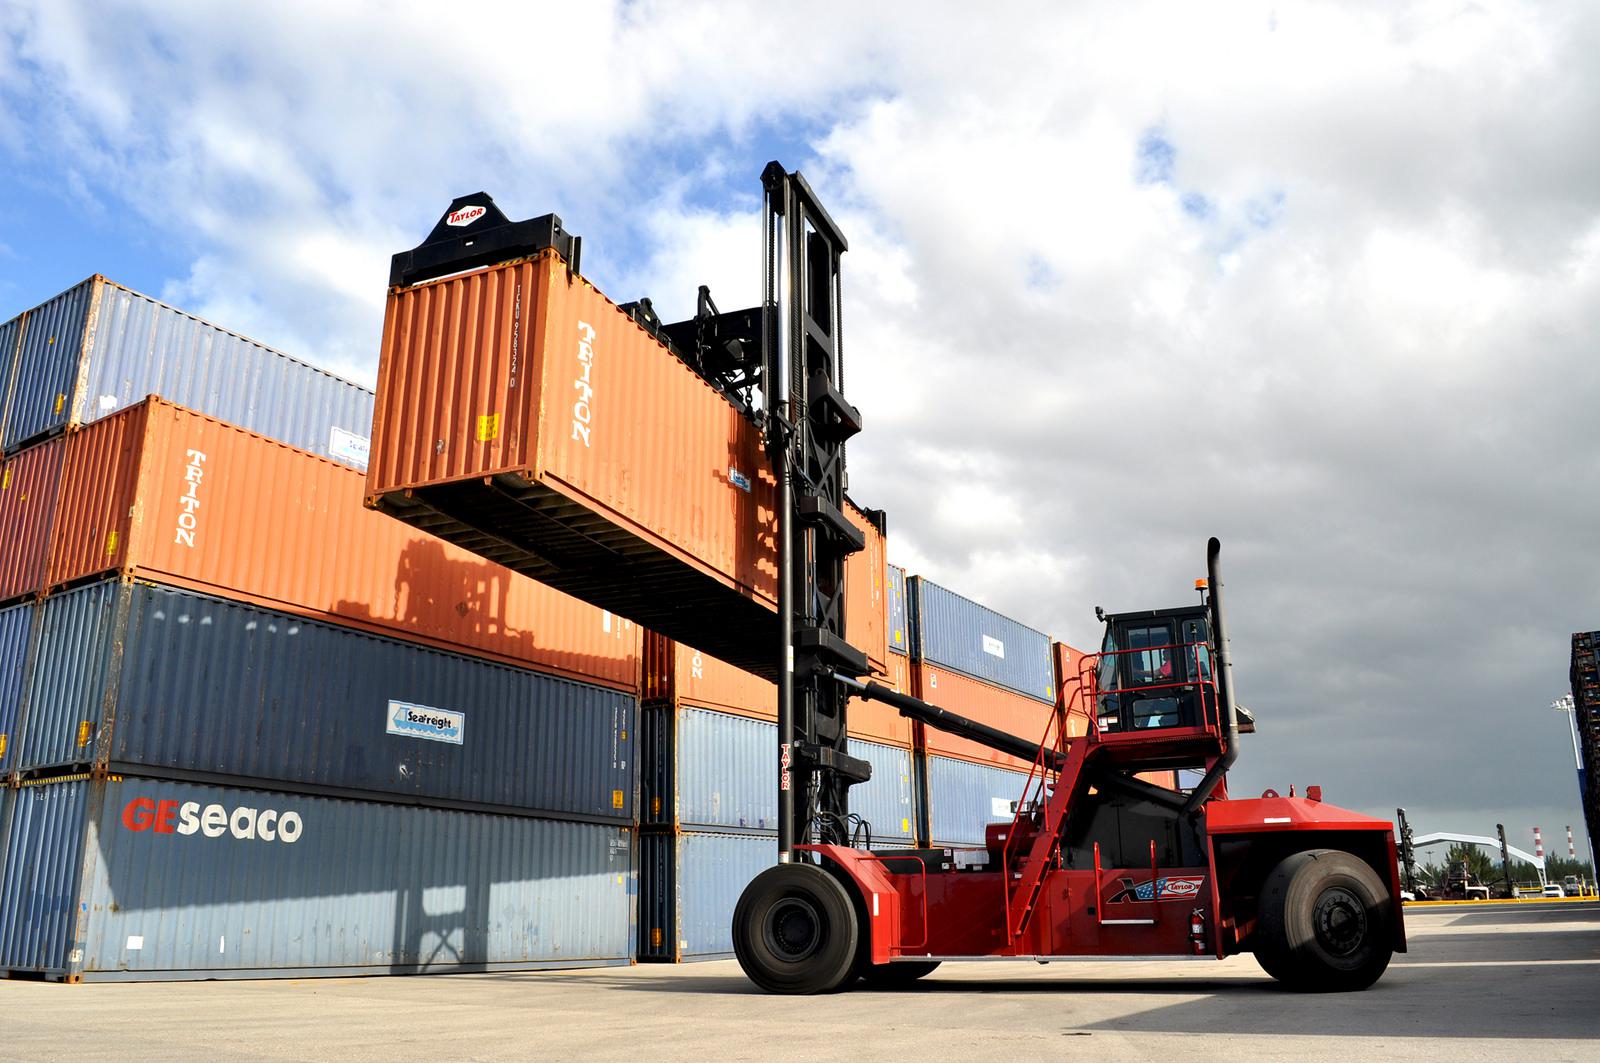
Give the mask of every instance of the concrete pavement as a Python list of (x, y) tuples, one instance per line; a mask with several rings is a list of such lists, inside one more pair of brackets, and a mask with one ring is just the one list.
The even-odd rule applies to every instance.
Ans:
[(333, 1059), (348, 1063), (370, 1060), (543, 1058), (620, 1060), (873, 1059), (1043, 1059), (1068, 1054), (1100, 1059), (1231, 1060), (1497, 1059), (1592, 1060), (1600, 1053), (1600, 902), (1408, 911), (1412, 949), (1367, 993), (1307, 997), (1279, 991), (1249, 956), (1216, 961), (947, 964), (911, 991), (856, 991), (823, 998), (779, 998), (756, 993), (733, 962), (521, 974), (313, 980), (65, 985), (0, 980), (0, 1058), (21, 1060)]

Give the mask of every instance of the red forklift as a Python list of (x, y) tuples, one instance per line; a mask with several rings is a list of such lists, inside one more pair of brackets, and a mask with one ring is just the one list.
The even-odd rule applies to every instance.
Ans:
[[(737, 958), (752, 982), (773, 993), (836, 991), (858, 980), (889, 986), (915, 981), (946, 960), (1092, 957), (1219, 958), (1252, 951), (1268, 973), (1293, 990), (1363, 990), (1380, 978), (1393, 952), (1406, 949), (1392, 823), (1324, 804), (1315, 785), (1300, 795), (1229, 798), (1225, 775), (1237, 757), (1241, 714), (1234, 701), (1216, 538), (1210, 539), (1202, 601), (1192, 607), (1106, 615), (1102, 652), (1090, 658), (1041, 740), (1006, 733), (870, 681), (865, 655), (848, 643), (843, 607), (843, 559), (862, 544), (842, 517), (846, 441), (862, 429), (861, 415), (843, 396), (839, 267), (846, 241), (803, 177), (772, 162), (762, 175), (766, 196), (764, 304), (734, 320), (759, 324), (759, 343), (708, 342), (726, 322), (703, 311), (696, 336), (706, 355), (759, 351), (757, 372), (769, 454), (779, 486), (778, 863), (752, 880), (736, 905), (732, 931)], [(872, 765), (848, 755), (846, 711), (852, 696), (888, 703), (910, 718), (1033, 762), (1011, 823), (990, 826), (983, 849), (872, 850), (869, 825), (849, 811), (848, 788), (870, 778)], [(1201, 768), (1204, 776), (1185, 794), (1134, 778), (1141, 771)], [(1066, 720), (1087, 714), (1087, 735), (1069, 739)]]
[[(858, 696), (887, 702), (909, 717), (1034, 762), (1011, 823), (990, 825), (984, 849), (874, 850), (839, 844), (796, 844), (789, 858), (753, 879), (735, 909), (733, 932), (738, 961), (753, 982), (774, 993), (816, 993), (844, 988), (858, 978), (878, 987), (910, 983), (949, 960), (1009, 958), (1042, 961), (1073, 957), (1218, 958), (1251, 951), (1266, 971), (1291, 989), (1310, 991), (1364, 990), (1382, 976), (1393, 951), (1405, 951), (1392, 824), (1325, 804), (1315, 786), (1302, 795), (1231, 798), (1225, 778), (1238, 753), (1240, 711), (1234, 703), (1216, 538), (1209, 542), (1206, 596), (1199, 606), (1107, 615), (1101, 653), (1083, 660), (1079, 681), (1059, 703), (1043, 741), (1037, 743), (987, 727), (871, 682), (835, 676)], [(1169, 791), (1133, 778), (1140, 771), (1198, 767), (1205, 773), (1188, 793)], [(1089, 708), (1086, 736), (1067, 739), (1065, 720)]]

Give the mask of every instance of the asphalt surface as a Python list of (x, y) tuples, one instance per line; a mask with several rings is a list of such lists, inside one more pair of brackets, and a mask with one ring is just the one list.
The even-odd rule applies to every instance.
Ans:
[(1216, 961), (947, 964), (911, 991), (857, 991), (821, 998), (779, 998), (756, 993), (731, 961), (671, 967), (647, 966), (589, 971), (392, 978), (65, 985), (0, 980), (0, 1058), (23, 1060), (275, 1060), (520, 1059), (524, 1058), (729, 1061), (751, 1059), (1045, 1059), (1068, 1054), (1099, 1059), (1194, 1060), (1536, 1059), (1593, 1061), (1600, 1053), (1600, 902), (1533, 903), (1407, 910), (1411, 947), (1372, 990), (1356, 994), (1307, 997), (1278, 990), (1249, 956)]

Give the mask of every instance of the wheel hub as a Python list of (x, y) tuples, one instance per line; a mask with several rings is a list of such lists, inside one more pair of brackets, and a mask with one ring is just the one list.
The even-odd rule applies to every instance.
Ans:
[(805, 959), (817, 951), (821, 944), (823, 922), (817, 910), (808, 900), (798, 897), (786, 897), (774, 904), (765, 923), (765, 935), (768, 946), (775, 954), (790, 962), (797, 962)]
[(1351, 892), (1341, 887), (1333, 887), (1321, 893), (1313, 913), (1313, 926), (1319, 944), (1329, 953), (1336, 956), (1347, 956), (1361, 947), (1367, 935), (1367, 914), (1361, 900)]

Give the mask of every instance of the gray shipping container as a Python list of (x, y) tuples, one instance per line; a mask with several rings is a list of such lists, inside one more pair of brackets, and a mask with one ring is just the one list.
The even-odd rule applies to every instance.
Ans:
[(777, 848), (774, 836), (707, 833), (675, 833), (640, 837), (640, 959), (672, 962), (722, 958), (734, 955), (731, 934), (732, 912), (745, 886), (764, 869), (776, 863)]
[(155, 394), (183, 406), (357, 468), (365, 469), (374, 403), (372, 391), (96, 276), (28, 312), (22, 332), (1, 446), (9, 449), (67, 426), (92, 422)]
[[(777, 861), (776, 839), (773, 835), (684, 832), (641, 836), (640, 841), (640, 960), (678, 962), (732, 957), (732, 915), (738, 900), (750, 880)], [(890, 843), (874, 849), (908, 848), (909, 843)]]
[(1014, 820), (1011, 804), (1022, 797), (1028, 775), (989, 765), (981, 765), (945, 757), (929, 756), (927, 760), (928, 802), (931, 838), (935, 846), (982, 846), (985, 842), (985, 830), (988, 824)]
[[(649, 765), (643, 768), (647, 823), (667, 827), (775, 831), (777, 827), (777, 735), (775, 723), (692, 707), (678, 708), (674, 720), (669, 706), (647, 709)], [(850, 789), (850, 810), (870, 823), (873, 843), (913, 839), (916, 819), (911, 756), (909, 750), (851, 738), (849, 753), (873, 764), (873, 779)]]
[(887, 568), (888, 619), (889, 625), (888, 638), (889, 650), (906, 656), (910, 651), (910, 637), (907, 607), (907, 578), (904, 569), (890, 564)]
[(910, 577), (907, 582), (913, 656), (1052, 704), (1055, 697), (1054, 669), (1050, 637), (920, 577)]
[(14, 386), (17, 354), (26, 314), (16, 316), (0, 325), (0, 440), (5, 438), (4, 428)]
[(632, 832), (623, 827), (412, 807), (142, 779), (79, 781), (23, 787), (11, 802), (0, 870), (0, 968), (70, 979), (163, 979), (406, 973), (591, 966), (629, 962), (635, 938)]
[(48, 597), (42, 602), (15, 766), (24, 771), (99, 764), (115, 771), (263, 780), (341, 792), (372, 791), (437, 802), (537, 810), (562, 816), (629, 822), (634, 815), (636, 701), (624, 693), (274, 612), (263, 608), (172, 588), (111, 580)]
[(10, 771), (10, 765), (15, 759), (18, 717), (23, 691), (23, 684), (34, 613), (33, 603), (21, 603), (0, 610), (0, 776)]

